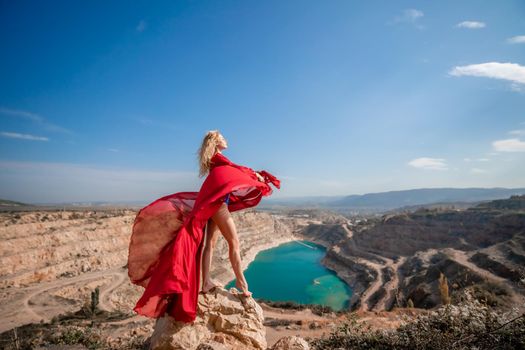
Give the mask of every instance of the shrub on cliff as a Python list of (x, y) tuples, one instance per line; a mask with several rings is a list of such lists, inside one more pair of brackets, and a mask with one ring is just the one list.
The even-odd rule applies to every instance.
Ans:
[(444, 275), (444, 274), (440, 272), (439, 283), (439, 287), (442, 303), (443, 305), (450, 304), (450, 299), (449, 294), (448, 283), (447, 279)]
[(355, 314), (351, 314), (348, 321), (342, 324), (327, 337), (310, 341), (313, 349), (437, 349), (525, 349), (525, 314), (518, 315), (516, 309), (506, 313), (497, 312), (472, 297), (470, 290), (465, 290), (461, 301), (457, 306), (448, 304), (443, 306), (427, 315), (419, 315), (414, 319), (394, 330), (378, 330), (372, 331), (362, 323), (357, 322)]

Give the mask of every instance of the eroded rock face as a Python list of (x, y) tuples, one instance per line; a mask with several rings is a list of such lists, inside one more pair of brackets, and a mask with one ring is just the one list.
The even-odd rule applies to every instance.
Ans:
[[(0, 292), (4, 305), (0, 310), (0, 332), (28, 323), (48, 320), (61, 313), (77, 310), (87, 300), (94, 289), (100, 287), (100, 307), (108, 311), (113, 310), (129, 313), (143, 293), (143, 288), (131, 283), (127, 272), (127, 263), (130, 234), (137, 211), (132, 209), (106, 209), (44, 210), (37, 208), (31, 210), (0, 213)], [(258, 252), (298, 238), (293, 232), (294, 222), (278, 219), (278, 215), (248, 209), (233, 213), (241, 248), (242, 269), (246, 268)], [(228, 245), (225, 239), (221, 235), (214, 250), (211, 274), (213, 280), (224, 285), (235, 278), (229, 258)], [(31, 295), (31, 308), (34, 312), (21, 313), (17, 312), (24, 304), (25, 298)]]
[(197, 311), (197, 317), (193, 323), (185, 323), (176, 321), (170, 316), (166, 316), (158, 320), (151, 340), (151, 349), (241, 349), (245, 350), (252, 349), (266, 349), (266, 332), (263, 324), (264, 318), (263, 311), (253, 298), (246, 298), (236, 293), (218, 288), (208, 293), (199, 295)]

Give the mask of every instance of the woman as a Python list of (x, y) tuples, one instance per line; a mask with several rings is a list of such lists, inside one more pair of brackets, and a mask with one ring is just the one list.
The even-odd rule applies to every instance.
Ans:
[[(202, 292), (205, 293), (219, 285), (210, 279), (209, 274), (213, 250), (217, 241), (219, 229), (227, 241), (229, 250), (229, 258), (236, 277), (236, 287), (242, 291), (243, 296), (249, 297), (252, 293), (248, 291), (248, 285), (242, 270), (239, 246), (239, 242), (236, 230), (235, 224), (228, 208), (230, 194), (229, 192), (218, 210), (207, 223), (206, 237), (202, 261), (202, 265), (203, 283)], [(218, 132), (211, 132), (207, 134), (199, 151), (200, 177), (205, 175), (209, 172), (210, 167), (214, 166), (222, 160), (219, 155), (223, 155), (221, 151), (227, 148), (227, 142), (223, 136)], [(264, 179), (257, 171), (255, 173), (259, 181), (264, 181)], [(212, 164), (212, 159), (216, 162)]]
[(150, 317), (157, 318), (167, 313), (179, 321), (192, 322), (195, 318), (200, 279), (201, 258), (204, 242), (204, 228), (208, 226), (208, 250), (203, 259), (203, 292), (209, 291), (215, 285), (209, 278), (209, 269), (211, 257), (211, 249), (217, 237), (217, 227), (228, 241), (230, 252), (230, 258), (237, 280), (237, 286), (246, 297), (251, 294), (241, 269), (236, 230), (230, 212), (256, 206), (263, 197), (271, 194), (272, 190), (268, 182), (280, 189), (280, 181), (268, 172), (264, 171), (256, 172), (250, 168), (234, 164), (220, 152), (227, 147), (227, 142), (217, 130), (206, 133), (199, 152), (200, 176), (208, 175), (198, 192), (180, 192), (160, 198), (140, 210), (135, 219), (129, 248), (128, 263), (128, 274), (132, 283), (142, 286), (146, 289), (134, 308), (137, 313)]

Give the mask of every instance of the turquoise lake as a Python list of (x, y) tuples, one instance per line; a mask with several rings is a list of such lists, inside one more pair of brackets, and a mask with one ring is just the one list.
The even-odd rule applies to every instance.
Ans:
[[(304, 304), (314, 304), (330, 306), (335, 310), (339, 310), (347, 308), (352, 291), (335, 273), (321, 265), (320, 261), (325, 254), (325, 247), (306, 241), (292, 241), (258, 253), (253, 261), (244, 272), (247, 281), (254, 298), (261, 298), (276, 301), (292, 301)], [(226, 285), (226, 289), (234, 287), (235, 279)]]

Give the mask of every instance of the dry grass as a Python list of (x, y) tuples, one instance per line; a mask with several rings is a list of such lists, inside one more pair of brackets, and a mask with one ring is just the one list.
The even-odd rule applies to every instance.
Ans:
[(525, 314), (519, 315), (516, 309), (506, 312), (498, 312), (473, 297), (471, 291), (466, 289), (461, 297), (461, 301), (456, 305), (447, 304), (427, 315), (419, 315), (413, 320), (392, 331), (386, 330), (370, 330), (370, 327), (358, 322), (353, 314), (327, 337), (310, 341), (312, 348), (317, 350), (324, 349), (439, 349), (525, 349)]

